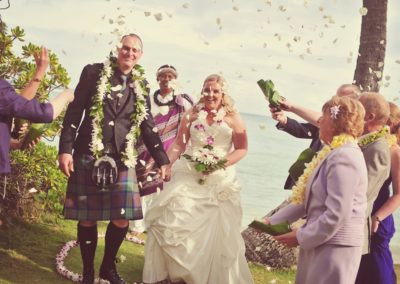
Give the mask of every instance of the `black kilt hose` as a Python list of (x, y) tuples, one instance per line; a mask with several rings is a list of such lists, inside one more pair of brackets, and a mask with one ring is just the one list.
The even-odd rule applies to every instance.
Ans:
[(120, 219), (135, 220), (143, 218), (139, 191), (136, 176), (135, 168), (128, 168), (118, 161), (118, 178), (116, 183), (104, 191), (92, 181), (92, 171), (94, 163), (94, 158), (89, 155), (81, 155), (74, 157), (74, 169), (68, 181), (66, 197), (64, 207), (64, 215), (66, 219), (95, 221), (100, 220), (116, 220)]

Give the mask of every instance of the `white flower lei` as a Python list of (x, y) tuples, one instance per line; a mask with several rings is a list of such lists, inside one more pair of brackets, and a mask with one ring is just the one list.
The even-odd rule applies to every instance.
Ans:
[[(148, 96), (146, 88), (146, 84), (143, 77), (144, 71), (140, 65), (136, 65), (132, 71), (132, 79), (134, 83), (136, 92), (136, 99), (135, 110), (131, 115), (132, 126), (126, 137), (126, 145), (125, 152), (121, 153), (123, 162), (129, 169), (136, 165), (137, 152), (134, 146), (140, 134), (140, 125), (147, 116), (146, 96)], [(97, 92), (93, 99), (93, 104), (90, 110), (90, 115), (92, 118), (92, 124), (93, 128), (92, 135), (92, 140), (90, 144), (90, 149), (96, 158), (99, 157), (104, 149), (102, 124), (104, 117), (103, 107), (105, 98), (110, 96), (111, 88), (110, 78), (113, 74), (113, 64), (110, 59), (109, 59), (104, 62), (104, 66), (100, 74), (100, 78), (97, 83)]]
[[(223, 107), (221, 107), (218, 111), (214, 111), (215, 115), (214, 114), (213, 121), (214, 121), (218, 123), (222, 122), (224, 117), (225, 117), (226, 113)], [(198, 114), (198, 120), (203, 124), (207, 124), (206, 118), (207, 120), (208, 113), (206, 110), (202, 109), (201, 109)]]

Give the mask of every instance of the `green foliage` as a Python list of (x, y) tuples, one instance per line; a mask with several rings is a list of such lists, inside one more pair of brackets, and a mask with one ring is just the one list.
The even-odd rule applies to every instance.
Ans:
[[(67, 179), (58, 168), (56, 163), (57, 157), (57, 149), (42, 142), (41, 142), (29, 151), (16, 150), (11, 152), (11, 162), (12, 172), (8, 179), (6, 191), (6, 197), (0, 208), (0, 217), (4, 218), (14, 216), (19, 216), (31, 218), (39, 218), (44, 213), (62, 214), (64, 195)], [(36, 190), (38, 192), (31, 192)]]
[[(62, 210), (63, 193), (66, 186), (66, 179), (56, 166), (57, 150), (40, 142), (33, 150), (13, 151), (11, 155), (12, 172), (5, 190), (6, 195), (0, 204), (0, 221), (15, 215), (32, 218), (40, 217), (44, 211), (60, 214)], [(34, 55), (40, 52), (40, 47), (31, 43), (25, 43), (25, 31), (19, 26), (8, 29), (6, 24), (0, 20), (0, 78), (8, 80), (18, 92), (24, 88), (35, 74), (36, 65)], [(70, 79), (66, 70), (59, 62), (58, 58), (53, 52), (49, 51), (50, 68), (40, 84), (35, 98), (41, 102), (47, 102), (54, 94), (68, 86)], [(54, 137), (61, 128), (63, 115), (60, 115), (49, 127), (45, 134), (46, 138)], [(14, 45), (19, 42), (24, 43), (20, 50), (15, 51)], [(21, 125), (19, 119), (15, 119), (15, 125)], [(28, 192), (32, 188), (37, 189), (37, 193)]]
[[(14, 52), (13, 47), (16, 42), (24, 42), (25, 32), (22, 28), (18, 26), (9, 30), (4, 22), (0, 22), (0, 78), (8, 80), (14, 87), (18, 91), (22, 90), (28, 83), (34, 75), (36, 66), (34, 58), (34, 55), (40, 52), (40, 47), (32, 43), (28, 43), (22, 46), (22, 51), (18, 54)], [(41, 102), (46, 102), (56, 93), (62, 88), (66, 88), (70, 82), (70, 78), (65, 68), (59, 62), (58, 58), (53, 52), (49, 51), (50, 66), (49, 70), (43, 79), (40, 85), (35, 98)], [(63, 115), (60, 115), (51, 125), (45, 136), (49, 137), (53, 137), (57, 134), (61, 127)]]

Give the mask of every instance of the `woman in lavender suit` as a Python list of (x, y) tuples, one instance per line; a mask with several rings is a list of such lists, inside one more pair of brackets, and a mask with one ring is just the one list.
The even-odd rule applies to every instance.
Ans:
[(306, 215), (308, 220), (302, 227), (289, 233), (275, 237), (279, 241), (291, 247), (299, 245), (300, 249), (296, 279), (297, 284), (319, 283), (330, 284), (353, 284), (355, 280), (361, 258), (364, 235), (363, 230), (366, 209), (367, 171), (363, 155), (355, 140), (363, 132), (363, 121), (365, 113), (363, 106), (357, 101), (347, 97), (334, 97), (323, 106), (323, 114), (319, 121), (321, 139), (326, 145), (304, 171), (303, 176), (303, 184), (299, 181), (294, 190), (292, 198), (292, 203), (265, 221), (276, 224), (286, 220), (292, 222)]

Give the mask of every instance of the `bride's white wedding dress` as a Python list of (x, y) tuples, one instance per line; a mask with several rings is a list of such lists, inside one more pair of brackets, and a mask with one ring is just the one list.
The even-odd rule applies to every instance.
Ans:
[[(145, 261), (142, 280), (146, 283), (154, 283), (167, 279), (173, 282), (183, 281), (189, 284), (249, 284), (254, 283), (245, 257), (245, 249), (244, 242), (240, 233), (241, 229), (242, 211), (239, 193), (240, 189), (235, 176), (235, 169), (233, 165), (224, 170), (219, 170), (206, 177), (205, 185), (201, 185), (197, 182), (201, 176), (187, 159), (183, 157), (173, 165), (171, 181), (164, 185), (164, 190), (156, 197), (150, 205), (146, 214), (145, 220), (148, 236), (145, 249)], [(211, 136), (214, 140), (213, 148), (218, 148), (227, 154), (232, 150), (232, 130), (225, 122), (206, 125), (202, 128), (196, 128), (197, 119), (190, 128), (191, 144), (186, 153), (191, 154), (193, 149), (204, 146), (206, 138)]]

